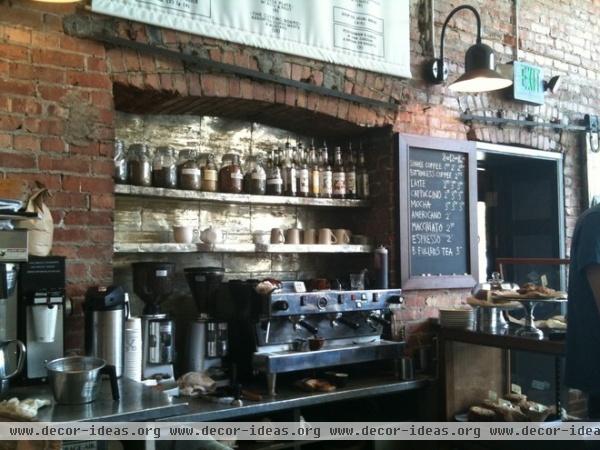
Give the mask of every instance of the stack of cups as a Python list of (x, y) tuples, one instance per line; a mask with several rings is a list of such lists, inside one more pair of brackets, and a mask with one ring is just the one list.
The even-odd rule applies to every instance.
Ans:
[(142, 375), (142, 340), (141, 319), (138, 317), (133, 317), (126, 320), (124, 334), (124, 376), (136, 381), (141, 381)]

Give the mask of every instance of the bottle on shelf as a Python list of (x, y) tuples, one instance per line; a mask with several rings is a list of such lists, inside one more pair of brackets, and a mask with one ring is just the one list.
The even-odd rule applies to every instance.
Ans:
[(266, 191), (267, 195), (275, 195), (279, 196), (283, 195), (283, 182), (279, 158), (279, 150), (275, 151), (273, 149), (269, 158), (270, 162), (268, 164), (270, 168), (267, 174), (267, 182)]
[(326, 198), (331, 198), (333, 193), (332, 176), (332, 171), (331, 167), (329, 163), (329, 159), (327, 147), (325, 141), (321, 150), (320, 172), (321, 186), (321, 197)]
[(178, 188), (186, 190), (200, 190), (201, 186), (201, 172), (197, 162), (197, 152), (192, 149), (188, 150), (181, 150), (179, 154), (178, 169)]
[(309, 193), (311, 197), (315, 198), (319, 198), (321, 189), (320, 175), (320, 171), (319, 162), (313, 140), (311, 143), (308, 160), (309, 159), (308, 163), (310, 172), (310, 188)]
[(284, 160), (285, 174), (284, 178), (285, 196), (296, 196), (297, 192), (297, 186), (296, 167), (293, 156), (294, 150), (290, 144), (288, 139), (286, 144)]
[(114, 159), (115, 171), (114, 175), (115, 183), (120, 184), (126, 184), (128, 181), (128, 170), (127, 153), (125, 150), (124, 142), (122, 140), (116, 139), (114, 145)]
[(354, 157), (354, 153), (352, 149), (351, 142), (348, 145), (348, 158), (345, 167), (346, 194), (346, 198), (353, 199), (357, 199), (357, 170)]
[(309, 167), (307, 161), (306, 152), (301, 143), (298, 146), (298, 165), (297, 174), (298, 184), (297, 189), (299, 197), (308, 197), (310, 192), (310, 174)]
[(217, 192), (218, 188), (218, 174), (217, 167), (215, 163), (215, 158), (214, 154), (209, 154), (205, 165), (201, 169), (201, 190), (208, 192)]
[(333, 190), (332, 194), (333, 198), (342, 199), (346, 198), (346, 176), (342, 159), (341, 147), (337, 146), (339, 147), (335, 147), (334, 154), (334, 164), (332, 172), (332, 176)]
[(236, 153), (228, 153), (223, 156), (222, 161), (222, 166), (219, 172), (219, 191), (227, 193), (242, 193), (243, 176), (240, 164), (239, 155)]
[(247, 166), (244, 178), (244, 192), (255, 195), (262, 195), (266, 194), (266, 173), (262, 163), (262, 158), (259, 156), (249, 156), (247, 159)]
[(162, 146), (157, 148), (152, 167), (152, 185), (156, 187), (169, 188), (173, 189), (177, 187), (177, 166), (173, 148), (169, 146)]
[(370, 194), (369, 176), (367, 168), (365, 162), (365, 158), (363, 150), (361, 144), (359, 155), (359, 160), (357, 170), (357, 194), (359, 198), (365, 199), (369, 198)]
[(131, 144), (128, 150), (128, 179), (130, 184), (140, 186), (152, 186), (152, 168), (150, 150), (146, 144)]
[(279, 168), (282, 181), (282, 188), (283, 194), (284, 196), (287, 188), (288, 182), (287, 178), (288, 172), (286, 165), (286, 148), (289, 144), (289, 138), (288, 141), (283, 149), (279, 148), (276, 153), (277, 163)]

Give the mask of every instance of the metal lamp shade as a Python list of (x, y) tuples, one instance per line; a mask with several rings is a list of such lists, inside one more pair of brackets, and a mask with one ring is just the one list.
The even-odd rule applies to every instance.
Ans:
[(496, 71), (495, 57), (492, 49), (481, 42), (470, 47), (467, 51), (465, 57), (465, 73), (449, 86), (450, 90), (462, 92), (483, 92), (496, 90), (505, 88), (513, 84), (511, 80), (503, 76)]

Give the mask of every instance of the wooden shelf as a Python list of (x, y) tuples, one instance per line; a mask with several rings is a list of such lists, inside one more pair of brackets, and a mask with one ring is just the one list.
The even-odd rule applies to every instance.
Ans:
[(263, 245), (250, 243), (234, 244), (219, 244), (213, 245), (201, 244), (153, 243), (114, 243), (114, 253), (188, 253), (203, 252), (226, 253), (325, 253), (336, 254), (371, 253), (373, 250), (372, 246), (366, 245), (315, 245), (271, 244)]
[(158, 198), (165, 199), (203, 201), (231, 204), (279, 205), (284, 206), (325, 207), (348, 208), (364, 208), (369, 206), (368, 201), (351, 199), (328, 199), (276, 196), (241, 194), (233, 194), (197, 191), (148, 187), (116, 184), (114, 191), (117, 195)]

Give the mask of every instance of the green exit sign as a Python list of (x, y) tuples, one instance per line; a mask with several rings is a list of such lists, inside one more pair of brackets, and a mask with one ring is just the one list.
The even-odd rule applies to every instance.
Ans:
[(527, 63), (515, 61), (514, 63), (513, 96), (515, 100), (517, 100), (540, 105), (544, 103), (543, 70), (541, 67), (535, 66)]

